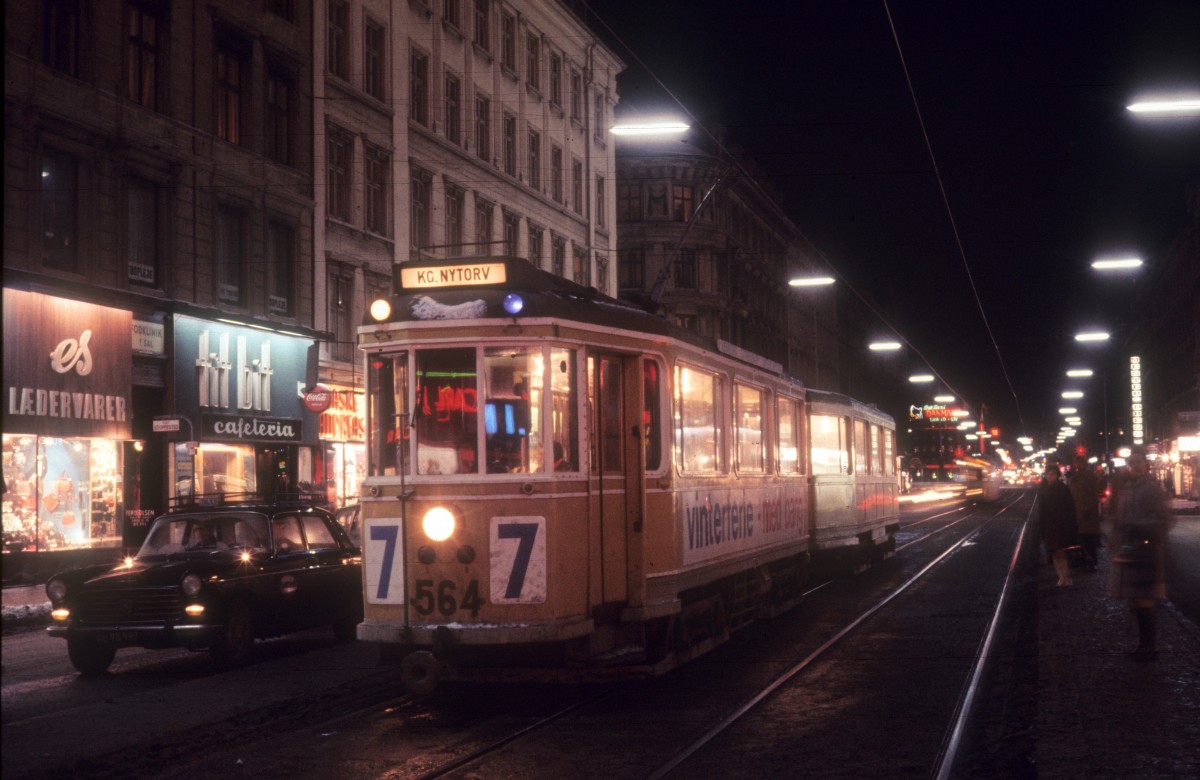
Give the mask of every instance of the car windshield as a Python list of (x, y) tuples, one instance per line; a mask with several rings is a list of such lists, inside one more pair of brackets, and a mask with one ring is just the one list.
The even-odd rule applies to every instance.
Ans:
[(268, 549), (269, 535), (266, 518), (260, 514), (187, 515), (163, 517), (156, 521), (137, 555), (139, 559), (149, 557), (192, 552), (207, 554), (224, 551), (255, 551)]

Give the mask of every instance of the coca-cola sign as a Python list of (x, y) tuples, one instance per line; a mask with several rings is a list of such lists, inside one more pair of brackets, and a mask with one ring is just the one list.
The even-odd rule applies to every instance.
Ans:
[(318, 384), (305, 393), (304, 400), (305, 406), (311, 411), (318, 414), (323, 412), (330, 408), (333, 398), (333, 394), (330, 388), (322, 384)]

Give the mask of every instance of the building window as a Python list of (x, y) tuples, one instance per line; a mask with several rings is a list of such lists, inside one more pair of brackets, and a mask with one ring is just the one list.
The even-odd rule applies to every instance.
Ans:
[(460, 0), (444, 0), (443, 5), (443, 14), (442, 18), (444, 22), (457, 29), (461, 29), (461, 15)]
[(543, 229), (530, 224), (528, 232), (528, 259), (534, 266), (540, 269), (543, 267), (543, 241), (544, 233)]
[(605, 130), (607, 124), (605, 107), (606, 105), (606, 100), (603, 93), (597, 93), (595, 96), (594, 106), (593, 129), (594, 136), (596, 140), (603, 141)]
[(339, 263), (329, 262), (328, 291), (329, 326), (335, 338), (330, 345), (330, 356), (334, 361), (351, 362), (355, 359), (356, 329), (357, 317), (354, 316), (354, 272), (352, 268)]
[(475, 101), (475, 139), (477, 154), (481, 159), (487, 161), (491, 160), (490, 145), (491, 132), (490, 127), (490, 100), (487, 96), (477, 93)]
[(693, 185), (673, 185), (672, 208), (672, 221), (685, 222), (689, 221), (693, 213), (695, 205), (695, 189)]
[(386, 36), (385, 27), (369, 19), (365, 21), (364, 34), (364, 92), (379, 100), (384, 100), (386, 96), (385, 92), (386, 50)]
[(514, 257), (518, 256), (518, 248), (520, 216), (505, 210), (503, 213), (503, 218), (504, 248), (506, 255)]
[(290, 137), (291, 127), (290, 117), (293, 92), (290, 79), (275, 73), (269, 73), (267, 81), (267, 98), (265, 150), (269, 158), (283, 164), (292, 163)]
[(552, 273), (561, 277), (565, 275), (566, 239), (554, 235), (552, 238)]
[(502, 158), (504, 172), (512, 176), (516, 176), (517, 159), (516, 144), (516, 116), (505, 112), (502, 121), (503, 149)]
[(528, 185), (537, 190), (541, 188), (540, 166), (540, 134), (530, 129), (529, 135), (528, 152)]
[(81, 9), (82, 3), (77, 0), (46, 0), (44, 5), (43, 52), (43, 61), (47, 66), (76, 77), (80, 75), (81, 45)]
[(223, 42), (218, 44), (215, 56), (215, 76), (214, 91), (216, 122), (216, 136), (230, 143), (237, 144), (241, 142), (240, 124), (241, 120), (242, 75), (243, 65), (239, 54), (230, 46)]
[(448, 140), (457, 145), (461, 144), (461, 83), (458, 77), (448, 73), (445, 78), (445, 135)]
[(417, 253), (431, 245), (430, 236), (430, 228), (432, 185), (432, 176), (427, 172), (414, 166), (411, 171), (410, 214), (410, 234), (411, 248)]
[(294, 291), (294, 269), (296, 262), (296, 239), (295, 230), (291, 225), (271, 219), (268, 226), (267, 275), (268, 311), (271, 315), (289, 317), (293, 315)]
[(287, 21), (294, 21), (295, 15), (294, 0), (268, 0), (267, 6), (268, 11)]
[(463, 190), (448, 184), (445, 189), (445, 242), (447, 246), (448, 254), (461, 254), (463, 238), (463, 223), (465, 199)]
[(575, 247), (573, 251), (573, 277), (574, 281), (582, 285), (587, 286), (591, 286), (591, 279), (590, 266), (587, 249), (579, 247)]
[(353, 140), (350, 135), (331, 125), (327, 130), (327, 208), (329, 216), (344, 222), (349, 222), (351, 218), (351, 167)]
[(216, 246), (216, 266), (217, 298), (220, 303), (239, 306), (243, 304), (243, 296), (245, 261), (245, 217), (242, 211), (232, 207), (223, 205), (218, 208)]
[(551, 53), (549, 60), (549, 95), (550, 103), (556, 107), (561, 107), (562, 103), (562, 57), (555, 53)]
[(551, 157), (551, 186), (552, 196), (555, 202), (560, 203), (564, 202), (563, 179), (563, 153), (562, 149), (556, 146), (552, 146)]
[(328, 73), (348, 81), (349, 59), (349, 4), (343, 0), (329, 0), (328, 11), (327, 42)]
[(596, 259), (597, 277), (597, 288), (601, 293), (608, 294), (609, 290), (609, 266), (607, 256), (597, 255)]
[(680, 289), (697, 289), (697, 264), (696, 253), (694, 249), (684, 249), (679, 251), (675, 266), (675, 288)]
[(583, 167), (581, 161), (577, 160), (572, 160), (572, 206), (574, 211), (579, 214), (583, 214)]
[(389, 209), (388, 186), (390, 167), (390, 155), (381, 148), (368, 146), (364, 149), (365, 209), (365, 229), (380, 235), (389, 235), (388, 220)]
[(158, 269), (159, 242), (158, 237), (159, 214), (157, 190), (154, 184), (140, 178), (132, 177), (125, 182), (128, 279), (131, 283), (153, 287), (159, 286)]
[(619, 258), (618, 269), (619, 285), (620, 289), (642, 290), (645, 286), (645, 254), (643, 249), (633, 249), (622, 252)]
[(492, 254), (493, 217), (494, 205), (476, 196), (475, 225), (475, 242), (477, 246), (477, 254), (486, 255)]
[(606, 184), (605, 177), (601, 176), (597, 176), (596, 181), (596, 198), (595, 209), (597, 225), (602, 228), (607, 227), (606, 218)]
[(527, 34), (526, 49), (527, 82), (528, 86), (536, 90), (540, 90), (540, 37), (535, 33)]
[(640, 184), (618, 184), (618, 221), (640, 221), (642, 217), (642, 189)]
[(428, 57), (420, 51), (413, 50), (411, 54), (411, 63), (410, 118), (423, 125), (428, 125)]
[(578, 122), (582, 122), (582, 77), (579, 71), (572, 70), (570, 77), (571, 104), (570, 105), (570, 118)]
[(128, 34), (126, 54), (127, 97), (138, 104), (153, 109), (157, 108), (158, 71), (159, 57), (159, 20), (145, 8), (132, 3), (128, 10)]
[(501, 66), (510, 71), (515, 71), (516, 49), (516, 18), (511, 14), (502, 12), (501, 17)]
[(484, 51), (490, 51), (489, 8), (489, 0), (475, 0), (474, 9), (474, 44), (479, 47)]
[(48, 148), (42, 151), (40, 195), (40, 226), (42, 234), (42, 262), (44, 267), (73, 272), (78, 270), (77, 225), (78, 169), (76, 157)]

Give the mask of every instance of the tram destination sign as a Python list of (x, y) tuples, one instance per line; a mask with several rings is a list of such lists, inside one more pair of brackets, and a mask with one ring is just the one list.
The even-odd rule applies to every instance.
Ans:
[(435, 289), (440, 288), (505, 284), (507, 280), (506, 265), (502, 262), (492, 262), (400, 268), (400, 277), (401, 287), (405, 289)]

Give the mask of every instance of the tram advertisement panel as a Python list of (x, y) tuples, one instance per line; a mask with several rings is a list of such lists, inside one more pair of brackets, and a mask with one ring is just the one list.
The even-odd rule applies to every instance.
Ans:
[(684, 491), (682, 502), (683, 521), (682, 530), (683, 560), (689, 565), (786, 542), (800, 541), (805, 533), (806, 499), (803, 485), (798, 484), (793, 488), (717, 488)]

